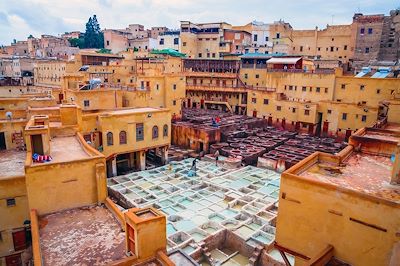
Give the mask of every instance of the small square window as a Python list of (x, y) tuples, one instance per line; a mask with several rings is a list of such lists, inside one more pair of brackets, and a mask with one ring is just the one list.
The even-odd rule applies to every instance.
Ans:
[(306, 91), (306, 87), (303, 86), (302, 89), (302, 91), (306, 92), (304, 91)]
[(173, 84), (173, 90), (176, 90), (177, 86), (176, 84)]
[(329, 114), (333, 113), (332, 112), (332, 110), (328, 109), (327, 112)]
[(325, 88), (325, 93), (328, 93), (328, 88)]
[(360, 85), (360, 89), (362, 92), (365, 88), (365, 85)]
[(278, 106), (276, 107), (277, 111), (281, 111), (281, 106)]
[(88, 100), (84, 100), (84, 107), (89, 107), (90, 105), (90, 101)]
[(360, 34), (364, 34), (365, 32), (365, 28), (361, 28), (360, 30)]
[(11, 207), (16, 206), (16, 202), (15, 198), (10, 198), (6, 199), (6, 201), (7, 207)]
[(377, 89), (376, 92), (378, 94), (380, 94), (380, 89)]
[(320, 91), (320, 87), (317, 87), (316, 90), (317, 93), (321, 92)]
[(256, 103), (256, 98), (252, 98), (252, 103)]
[(341, 84), (341, 89), (345, 89), (346, 88), (346, 84)]
[(342, 116), (342, 120), (347, 120), (347, 113), (343, 113)]
[(368, 28), (368, 34), (372, 34), (373, 33), (373, 29), (372, 28)]
[(366, 122), (367, 118), (367, 116), (366, 115), (362, 115), (361, 121), (364, 122)]
[(310, 110), (305, 110), (304, 113), (304, 115), (309, 116), (310, 114)]
[(176, 106), (176, 100), (173, 100), (173, 105)]
[(268, 105), (269, 103), (269, 99), (264, 99), (264, 105)]
[(259, 74), (256, 74), (255, 77), (256, 78), (258, 79), (259, 78)]
[(246, 72), (244, 75), (245, 80), (246, 79), (248, 78), (248, 74)]

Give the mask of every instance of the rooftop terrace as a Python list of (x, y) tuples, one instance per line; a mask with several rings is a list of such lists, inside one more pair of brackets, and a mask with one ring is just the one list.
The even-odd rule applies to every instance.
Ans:
[(392, 164), (390, 158), (382, 156), (377, 156), (359, 152), (354, 152), (340, 165), (335, 164), (323, 161), (319, 161), (312, 165), (299, 175), (308, 179), (321, 181), (322, 182), (337, 185), (337, 186), (364, 193), (369, 194), (381, 198), (400, 203), (400, 186), (390, 185)]
[(40, 217), (40, 241), (43, 261), (44, 265), (103, 265), (121, 259), (125, 257), (125, 235), (122, 231), (119, 223), (105, 207), (93, 206), (95, 207), (81, 208), (61, 212)]
[(25, 174), (24, 166), (26, 157), (26, 152), (24, 151), (10, 150), (2, 150), (4, 151), (0, 151), (0, 178), (7, 178), (11, 177), (24, 176)]
[[(91, 157), (84, 149), (79, 141), (76, 136), (68, 136), (66, 137), (55, 137), (51, 139), (50, 144), (50, 155), (52, 158), (52, 163), (56, 163), (73, 161), (83, 159), (89, 158)], [(43, 164), (41, 163), (33, 163), (36, 164)]]

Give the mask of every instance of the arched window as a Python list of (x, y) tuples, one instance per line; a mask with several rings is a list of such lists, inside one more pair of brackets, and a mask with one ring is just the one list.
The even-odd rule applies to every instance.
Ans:
[(107, 135), (107, 145), (109, 146), (113, 145), (113, 133), (112, 132), (108, 132)]
[(152, 133), (152, 137), (153, 139), (157, 139), (158, 137), (158, 126), (153, 126)]
[(121, 131), (119, 134), (119, 143), (122, 144), (127, 144), (127, 138), (126, 131)]
[(164, 137), (168, 136), (168, 125), (165, 124), (163, 127), (163, 135)]

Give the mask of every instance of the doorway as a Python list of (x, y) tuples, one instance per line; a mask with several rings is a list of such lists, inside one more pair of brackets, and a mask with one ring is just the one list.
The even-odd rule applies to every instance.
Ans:
[(14, 249), (16, 251), (18, 251), (26, 249), (26, 238), (25, 229), (21, 229), (23, 230), (13, 232), (12, 235), (13, 239)]
[(321, 136), (321, 132), (322, 124), (323, 113), (319, 112), (318, 113), (318, 118), (316, 128), (316, 136)]
[(5, 262), (6, 266), (22, 266), (22, 264), (21, 253), (16, 254), (10, 255), (5, 257)]
[(4, 134), (4, 132), (0, 132), (0, 150), (6, 150), (5, 132)]
[(33, 135), (31, 136), (32, 144), (32, 153), (36, 153), (41, 155), (45, 155), (44, 154), (43, 148), (42, 135), (38, 134), (40, 135)]

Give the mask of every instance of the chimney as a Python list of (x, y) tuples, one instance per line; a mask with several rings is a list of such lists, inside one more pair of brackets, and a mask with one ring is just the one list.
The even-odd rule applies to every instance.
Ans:
[(400, 143), (399, 145), (398, 143), (397, 148), (394, 154), (394, 159), (392, 171), (391, 180), (391, 184), (398, 185), (400, 185)]

